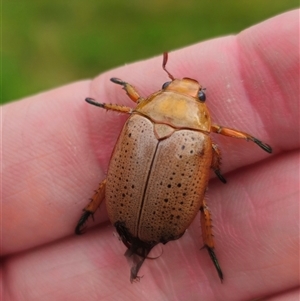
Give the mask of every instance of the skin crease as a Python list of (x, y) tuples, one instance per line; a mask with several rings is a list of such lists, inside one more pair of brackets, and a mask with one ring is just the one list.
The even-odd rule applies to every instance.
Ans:
[(252, 143), (214, 134), (210, 135), (222, 151), (222, 172), (228, 182), (225, 186), (212, 174), (206, 199), (212, 214), (217, 255), (224, 274), (222, 285), (206, 251), (201, 249), (202, 245), (199, 214), (183, 237), (164, 246), (160, 245), (150, 254), (156, 260), (146, 260), (139, 273), (143, 277), (139, 283), (129, 284), (129, 267), (124, 256), (125, 246), (116, 237), (114, 228), (108, 222), (105, 205), (95, 214), (95, 222), (90, 221), (87, 233), (79, 237), (74, 235), (74, 229), (84, 206), (100, 181), (104, 179), (113, 146), (127, 116), (102, 110), (84, 102), (84, 97), (94, 97), (97, 101), (135, 106), (120, 87), (110, 82), (109, 77), (118, 77), (134, 85), (143, 97), (160, 89), (163, 83), (169, 80), (167, 74), (161, 69), (162, 56), (129, 65), (104, 73), (92, 81), (82, 81), (15, 102), (2, 107), (3, 171), (2, 196), (2, 252), (1, 275), (3, 300), (200, 300), (252, 300), (261, 296), (268, 300), (298, 300), (299, 272), (299, 11), (291, 11), (268, 20), (238, 34), (201, 43), (170, 53), (167, 68), (176, 78), (186, 77), (195, 78), (206, 88), (207, 104), (215, 123), (245, 131), (273, 147), (273, 155), (268, 154)]

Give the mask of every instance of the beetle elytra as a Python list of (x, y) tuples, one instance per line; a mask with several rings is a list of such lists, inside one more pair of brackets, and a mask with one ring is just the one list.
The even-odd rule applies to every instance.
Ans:
[(222, 281), (223, 274), (214, 251), (214, 244), (211, 226), (211, 217), (204, 198), (209, 179), (209, 169), (213, 170), (222, 182), (227, 183), (220, 171), (221, 154), (219, 148), (211, 140), (210, 136), (211, 132), (231, 137), (239, 138), (254, 142), (264, 150), (271, 153), (271, 147), (252, 136), (243, 132), (211, 123), (210, 115), (205, 103), (206, 98), (204, 90), (196, 80), (189, 78), (176, 79), (167, 71), (166, 66), (168, 55), (164, 53), (162, 66), (171, 80), (163, 85), (162, 89), (145, 98), (141, 97), (137, 91), (132, 85), (117, 78), (110, 79), (113, 83), (121, 85), (131, 99), (137, 104), (134, 109), (114, 104), (99, 103), (88, 97), (86, 102), (105, 109), (125, 113), (130, 115), (121, 132), (112, 154), (106, 179), (102, 180), (91, 201), (84, 210), (75, 230), (75, 234), (81, 234), (83, 227), (89, 216), (93, 214), (105, 198), (109, 218), (127, 249), (125, 255), (132, 264), (130, 276), (131, 282), (139, 278), (138, 271), (151, 250), (155, 246), (159, 243), (165, 244), (169, 241), (178, 239), (182, 236), (200, 210), (200, 214), (203, 242)]

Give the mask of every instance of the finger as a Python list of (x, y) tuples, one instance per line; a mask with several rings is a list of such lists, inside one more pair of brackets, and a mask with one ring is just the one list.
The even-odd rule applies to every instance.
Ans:
[(88, 93), (89, 81), (85, 81), (67, 86), (26, 99), (3, 107), (3, 175), (2, 208), (3, 212), (2, 219), (2, 232), (3, 253), (16, 252), (30, 247), (48, 242), (71, 233), (76, 224), (75, 219), (80, 216), (81, 210), (96, 187), (99, 180), (105, 173), (96, 163), (97, 159), (92, 151), (87, 128), (86, 114), (84, 98)]
[[(298, 150), (290, 153), (288, 157), (282, 155), (247, 168), (234, 173), (229, 173), (229, 185), (225, 186), (213, 181), (210, 185), (207, 195), (209, 207), (211, 211), (213, 228), (216, 245), (215, 250), (224, 274), (224, 279), (228, 279), (229, 285), (233, 283), (240, 288), (239, 292), (233, 289), (232, 294), (238, 294), (239, 300), (246, 299), (254, 299), (254, 295), (249, 296), (246, 287), (253, 287), (252, 292), (258, 296), (271, 295), (294, 288), (298, 286), (298, 273), (299, 211), (299, 169), (297, 163), (299, 159)], [(201, 263), (208, 268), (209, 262)]]
[[(107, 224), (100, 229), (91, 230), (82, 237), (70, 237), (19, 255), (11, 256), (4, 266), (4, 275), (13, 280), (12, 287), (11, 292), (29, 292), (28, 300), (39, 299), (47, 294), (56, 300), (63, 300), (66, 295), (70, 296), (75, 289), (77, 300), (83, 300), (88, 292), (98, 300), (105, 299), (108, 295), (113, 299), (133, 300), (145, 295), (145, 300), (159, 300), (162, 295), (177, 297), (183, 295), (189, 300), (201, 293), (204, 300), (222, 300), (225, 295), (227, 300), (251, 300), (260, 296), (267, 296), (298, 286), (298, 243), (299, 239), (298, 200), (292, 197), (297, 179), (294, 174), (298, 172), (297, 163), (298, 155), (294, 154), (288, 164), (278, 156), (276, 165), (265, 162), (266, 166), (257, 166), (248, 173), (235, 175), (232, 180), (240, 184), (237, 191), (224, 189), (227, 187), (214, 182), (208, 193), (215, 233), (216, 251), (224, 272), (224, 281), (222, 285), (206, 251), (201, 251), (199, 223), (197, 217), (182, 239), (163, 245), (163, 253), (159, 245), (151, 256), (160, 256), (154, 260), (146, 260), (139, 273), (144, 276), (139, 283), (131, 285), (129, 281), (129, 267), (123, 255), (126, 248), (113, 234), (113, 226)], [(253, 178), (258, 178), (261, 183), (266, 182), (270, 173), (276, 175), (279, 167), (280, 173), (271, 179), (270, 187), (282, 187), (279, 191), (268, 189), (267, 195), (262, 195), (265, 190), (264, 184), (259, 187), (253, 182)], [(253, 198), (258, 190), (261, 199)], [(284, 194), (286, 190), (292, 192), (288, 197)], [(180, 286), (173, 284), (179, 282)]]
[[(3, 170), (7, 177), (3, 186), (3, 209), (6, 213), (2, 223), (6, 233), (3, 238), (3, 252), (13, 252), (51, 241), (72, 233), (78, 208), (83, 208), (91, 192), (104, 177), (113, 147), (126, 117), (90, 107), (82, 100), (86, 97), (91, 96), (99, 100), (127, 105), (132, 103), (120, 90), (120, 86), (115, 86), (107, 80), (114, 75), (122, 78), (136, 86), (143, 95), (147, 95), (161, 87), (161, 83), (166, 81), (167, 76), (161, 69), (161, 58), (156, 58), (151, 60), (129, 65), (107, 73), (97, 78), (90, 87), (88, 82), (76, 84), (36, 96), (25, 101), (6, 106), (3, 111), (4, 123), (3, 141), (5, 145), (3, 158), (6, 163)], [(227, 101), (225, 106), (220, 106), (220, 99), (240, 99), (248, 93), (239, 78), (243, 64), (237, 59), (239, 52), (237, 39), (229, 37), (200, 44), (170, 54), (168, 69), (175, 77), (186, 76), (195, 78), (210, 90), (209, 95), (213, 118), (223, 124), (232, 126), (252, 133), (261, 139), (282, 149), (293, 149), (298, 139), (288, 139), (298, 130), (292, 125), (296, 122), (292, 112), (295, 107), (294, 86), (290, 85), (290, 104), (287, 108), (284, 94), (276, 93), (273, 99), (279, 112), (289, 116), (289, 127), (283, 126), (280, 117), (270, 121), (270, 111), (268, 106), (261, 107), (258, 115), (256, 102), (245, 101), (239, 102)], [(228, 140), (220, 139), (224, 154), (224, 170), (228, 171), (252, 163), (269, 156), (250, 144), (244, 148), (245, 141), (235, 141), (229, 145)], [(296, 30), (296, 25), (277, 29), (276, 36), (287, 43)], [(265, 34), (274, 36), (272, 26), (274, 19), (258, 25)], [(254, 86), (263, 94), (267, 87), (274, 87), (267, 77), (264, 86)], [(274, 44), (265, 44), (260, 35), (255, 43), (262, 43), (267, 51), (273, 51)], [(289, 65), (294, 66), (295, 46), (289, 49)], [(258, 67), (244, 72), (251, 79), (256, 79)], [(291, 17), (287, 14), (279, 17), (280, 23)], [(285, 74), (282, 69), (285, 65), (279, 65), (277, 75)], [(274, 129), (280, 130), (280, 135), (270, 135)], [(290, 76), (294, 75), (294, 69), (290, 68)], [(229, 90), (228, 83), (236, 84)], [(243, 32), (242, 40), (248, 36)], [(243, 152), (239, 151), (243, 144)]]

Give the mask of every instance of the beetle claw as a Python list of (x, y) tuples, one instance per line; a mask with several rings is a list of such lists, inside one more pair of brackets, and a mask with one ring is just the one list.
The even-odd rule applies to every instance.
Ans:
[(85, 101), (90, 104), (103, 108), (105, 108), (105, 104), (97, 102), (95, 99), (91, 98), (86, 98)]
[(207, 249), (211, 259), (212, 260), (215, 267), (217, 271), (219, 277), (222, 283), (223, 281), (223, 273), (221, 269), (218, 261), (214, 251), (213, 248), (210, 247), (206, 245), (202, 247)]
[(83, 227), (91, 214), (93, 218), (93, 214), (91, 212), (87, 211), (84, 210), (84, 212), (79, 220), (75, 229), (75, 234), (78, 235), (82, 235), (85, 231), (84, 232), (85, 228), (86, 227)]
[(84, 227), (82, 228), (77, 226), (75, 230), (76, 235), (81, 235), (85, 233), (86, 231), (86, 227)]
[(122, 80), (118, 78), (114, 78), (114, 77), (110, 79), (113, 83), (118, 84), (123, 86), (126, 85), (126, 84), (127, 83)]
[(271, 146), (267, 145), (269, 144), (264, 143), (261, 141), (255, 138), (253, 138), (253, 142), (255, 143), (264, 150), (269, 153), (272, 153), (272, 149)]
[(227, 183), (227, 181), (223, 176), (220, 171), (221, 170), (215, 170), (215, 173), (217, 176), (221, 181), (222, 182), (225, 184)]

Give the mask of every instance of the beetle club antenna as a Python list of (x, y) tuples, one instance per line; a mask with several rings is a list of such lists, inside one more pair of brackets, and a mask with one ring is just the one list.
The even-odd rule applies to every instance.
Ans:
[(163, 70), (167, 73), (170, 79), (173, 80), (175, 79), (171, 73), (166, 69), (166, 65), (168, 60), (168, 52), (164, 52), (163, 55), (163, 61), (162, 66)]

